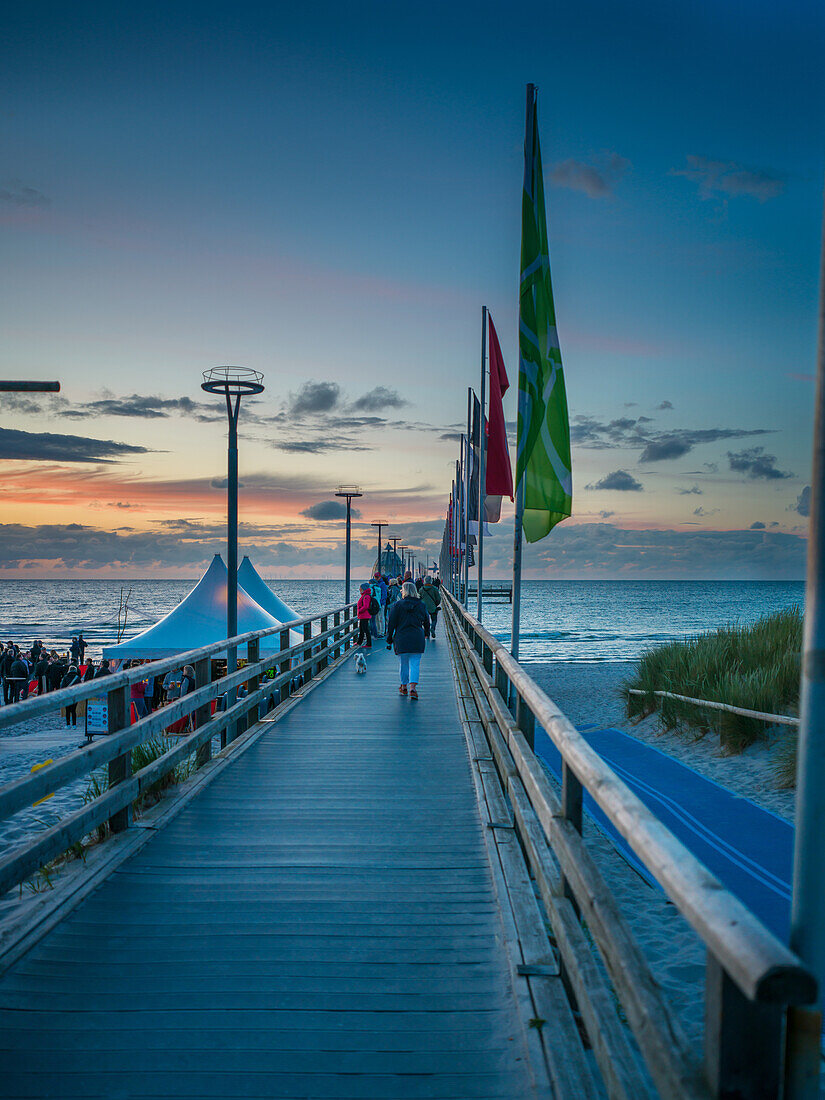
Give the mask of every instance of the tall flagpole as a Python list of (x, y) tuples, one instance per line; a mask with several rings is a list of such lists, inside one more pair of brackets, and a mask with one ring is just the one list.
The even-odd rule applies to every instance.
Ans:
[(470, 458), (472, 442), (472, 426), (471, 422), (472, 414), (472, 389), (468, 386), (467, 415), (467, 431), (464, 455), (465, 465), (464, 474), (465, 496), (465, 510), (464, 520), (465, 542), (464, 577), (464, 606), (468, 609), (469, 601), (469, 568), (470, 546), (470, 475), (471, 463)]
[(482, 341), (480, 395), (479, 454), (478, 492), (479, 510), (477, 573), (477, 618), (480, 623), (482, 619), (483, 550), (484, 524), (486, 513), (486, 457), (487, 447), (485, 425), (487, 333), (487, 306), (482, 306)]
[(820, 1045), (825, 977), (825, 871), (822, 858), (822, 824), (825, 812), (825, 592), (822, 588), (825, 577), (825, 222), (824, 218), (819, 291), (819, 331), (808, 543), (798, 741), (796, 827), (794, 853), (790, 946), (815, 975), (819, 990), (816, 1005), (789, 1009), (786, 1094), (794, 1099), (819, 1097)]
[[(513, 572), (511, 653), (514, 659), (518, 660), (519, 644), (523, 530), (524, 496), (524, 470), (519, 476), (518, 444), (517, 440), (517, 452), (514, 539)], [(532, 139), (533, 120), (535, 107), (535, 85), (527, 83), (526, 94), (525, 139), (525, 191), (527, 186), (528, 160), (527, 151)], [(521, 384), (521, 360), (519, 366), (518, 429), (526, 419), (526, 410), (522, 407), (528, 398)]]

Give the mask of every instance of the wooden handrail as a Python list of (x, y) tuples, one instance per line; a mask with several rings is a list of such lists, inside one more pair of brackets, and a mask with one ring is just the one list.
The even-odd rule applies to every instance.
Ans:
[[(207, 715), (210, 702), (245, 681), (260, 684), (223, 712), (210, 717), (191, 734), (132, 777), (130, 768), (104, 793), (33, 838), (24, 841), (0, 860), (0, 894), (86, 835), (89, 830), (123, 812), (152, 783), (176, 767), (180, 761), (196, 752), (196, 768), (207, 762), (210, 740), (253, 712), (257, 719), (258, 707), (275, 689), (287, 688), (294, 677), (307, 672), (311, 675), (330, 664), (329, 654), (344, 654), (354, 639), (355, 603), (228, 639), (29, 700), (0, 710), (0, 727), (105, 693), (110, 701), (126, 691), (132, 683), (189, 664), (208, 663), (209, 656), (240, 644), (251, 643), (252, 659), (243, 669), (197, 688), (167, 706), (57, 760), (0, 788), (0, 820), (4, 820), (46, 795), (108, 763), (110, 770), (118, 760), (129, 760), (132, 748), (159, 734), (172, 723), (191, 714)], [(278, 634), (283, 648), (270, 650), (262, 659), (254, 659), (259, 638)], [(295, 645), (284, 645), (295, 626), (303, 626), (306, 636)], [(313, 636), (309, 632), (316, 619), (324, 628), (332, 616), (335, 624)], [(260, 675), (277, 668), (276, 676), (260, 681)], [(206, 757), (198, 751), (205, 745)]]
[(756, 719), (772, 724), (778, 724), (798, 727), (800, 722), (798, 717), (760, 712), (715, 701), (697, 699), (662, 690), (647, 691), (643, 689), (627, 688), (628, 694), (644, 696), (652, 695), (672, 699), (706, 708), (718, 710)]
[(565, 762), (653, 876), (745, 996), (750, 1000), (792, 1004), (812, 1003), (817, 993), (814, 978), (802, 965), (798, 958), (763, 925), (756, 916), (721, 884), (614, 773), (567, 718), (514, 659), (504, 646), (479, 624), (449, 593), (443, 590), (451, 607), (489, 647), (509, 682), (554, 743)]

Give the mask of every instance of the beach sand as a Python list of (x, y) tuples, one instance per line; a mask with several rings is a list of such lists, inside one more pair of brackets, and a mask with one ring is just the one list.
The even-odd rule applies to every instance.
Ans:
[[(714, 734), (699, 738), (661, 731), (655, 715), (635, 725), (626, 718), (618, 687), (633, 670), (633, 662), (562, 662), (528, 666), (529, 673), (576, 725), (620, 729), (666, 753), (719, 784), (792, 821), (795, 797), (794, 791), (777, 791), (774, 775), (777, 753), (784, 737), (780, 733), (734, 757), (724, 755)], [(625, 860), (592, 822), (586, 819), (584, 831), (588, 846), (669, 1000), (691, 1044), (701, 1044), (703, 1031), (705, 951), (701, 941), (659, 890), (649, 886)]]

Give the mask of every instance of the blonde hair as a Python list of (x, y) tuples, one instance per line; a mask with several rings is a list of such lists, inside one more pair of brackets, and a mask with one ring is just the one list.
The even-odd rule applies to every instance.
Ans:
[(404, 597), (408, 597), (421, 598), (414, 582), (408, 581), (402, 585), (402, 593)]

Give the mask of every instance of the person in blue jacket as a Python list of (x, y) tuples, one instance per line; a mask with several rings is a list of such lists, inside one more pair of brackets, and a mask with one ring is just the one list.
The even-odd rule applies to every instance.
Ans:
[(399, 658), (400, 694), (405, 696), (409, 693), (410, 699), (418, 699), (417, 687), (419, 682), (421, 656), (425, 652), (426, 640), (430, 634), (430, 619), (413, 582), (405, 582), (402, 588), (402, 598), (394, 604), (390, 613), (387, 628), (387, 649), (394, 645), (394, 651)]

